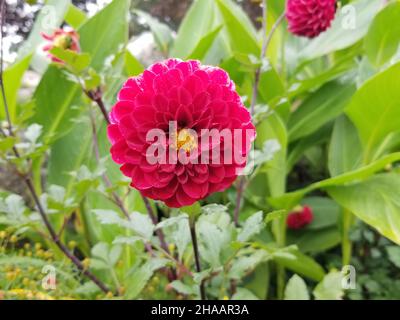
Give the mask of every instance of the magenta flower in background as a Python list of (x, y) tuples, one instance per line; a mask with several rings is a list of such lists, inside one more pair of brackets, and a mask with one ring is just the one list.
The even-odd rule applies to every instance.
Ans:
[(305, 206), (298, 210), (294, 211), (288, 214), (286, 222), (289, 229), (293, 229), (294, 230), (300, 229), (304, 227), (312, 222), (314, 217), (313, 214), (312, 210), (309, 206)]
[(288, 28), (290, 32), (296, 35), (310, 38), (314, 38), (331, 26), (331, 23), (334, 18), (336, 10), (336, 0), (287, 0), (286, 7), (286, 16), (288, 23)]
[[(163, 62), (154, 64), (138, 76), (128, 79), (118, 94), (118, 101), (114, 106), (110, 114), (111, 123), (108, 127), (108, 137), (112, 144), (111, 151), (112, 159), (121, 166), (122, 173), (131, 179), (131, 186), (140, 191), (143, 195), (152, 199), (164, 201), (170, 207), (187, 206), (213, 193), (227, 189), (234, 181), (240, 170), (244, 168), (251, 144), (255, 137), (255, 129), (251, 121), (251, 117), (235, 90), (235, 86), (225, 71), (220, 68), (202, 65), (197, 61), (183, 61), (176, 59), (169, 59)], [(155, 144), (155, 140), (149, 141), (147, 135), (154, 129), (160, 133), (165, 133), (166, 140), (157, 142), (166, 157), (167, 162), (150, 163), (149, 158), (149, 147)], [(228, 137), (220, 136), (216, 139), (201, 141), (204, 136), (203, 131), (208, 129), (238, 131), (243, 141), (234, 141), (236, 136)], [(233, 157), (232, 161), (226, 161), (224, 152), (231, 153), (238, 152), (244, 161), (240, 161)], [(210, 159), (215, 151), (222, 160), (218, 163), (204, 163), (204, 159)], [(180, 153), (191, 160), (187, 163), (182, 162), (176, 157)], [(171, 134), (171, 123), (175, 123), (176, 134)], [(250, 145), (243, 142), (247, 139), (250, 141)]]

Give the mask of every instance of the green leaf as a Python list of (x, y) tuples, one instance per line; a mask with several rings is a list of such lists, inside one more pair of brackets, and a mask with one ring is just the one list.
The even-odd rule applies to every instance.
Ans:
[(246, 242), (250, 240), (252, 237), (256, 235), (263, 229), (265, 225), (263, 221), (263, 213), (264, 212), (260, 211), (250, 216), (244, 223), (243, 227), (240, 231), (237, 237), (238, 241), (242, 242)]
[(400, 74), (400, 63), (397, 63), (386, 70), (369, 79), (356, 93), (346, 111), (348, 115), (357, 128), (364, 147), (364, 163), (367, 163), (375, 159), (385, 151), (387, 145), (390, 141), (390, 134), (396, 133), (400, 132), (400, 91), (398, 88), (398, 81)]
[(156, 225), (156, 229), (160, 229), (169, 227), (176, 224), (182, 220), (185, 220), (187, 224), (188, 215), (186, 214), (182, 214), (177, 216), (168, 218), (160, 222)]
[(342, 286), (342, 278), (343, 278), (341, 273), (336, 271), (332, 271), (326, 275), (323, 279), (316, 287), (313, 292), (314, 295), (317, 300), (340, 300), (344, 294)]
[(69, 25), (75, 29), (78, 29), (82, 24), (86, 22), (87, 19), (86, 14), (73, 4), (70, 4), (67, 12), (65, 16), (65, 20)]
[(379, 12), (373, 21), (364, 40), (365, 53), (372, 64), (378, 67), (382, 65), (390, 59), (396, 52), (399, 46), (400, 40), (400, 24), (397, 22), (400, 21), (400, 3), (397, 1), (386, 6), (381, 12)]
[(69, 66), (70, 66), (75, 73), (79, 73), (81, 72), (89, 66), (91, 58), (89, 54), (85, 53), (78, 53), (71, 50), (64, 50), (60, 48), (56, 47), (55, 47), (50, 50), (51, 54), (63, 61)]
[(253, 293), (249, 290), (245, 288), (239, 288), (241, 287), (237, 288), (235, 294), (233, 295), (231, 299), (234, 300), (259, 300), (259, 298)]
[(400, 245), (400, 175), (393, 173), (376, 175), (364, 181), (357, 183), (340, 187), (333, 187), (326, 189), (331, 197), (341, 205), (349, 210), (360, 219), (378, 230), (381, 234)]
[(149, 280), (152, 276), (155, 271), (165, 266), (169, 262), (165, 259), (160, 259), (154, 258), (145, 263), (137, 269), (133, 269), (132, 272), (127, 275), (127, 279), (125, 281), (127, 285), (125, 296), (126, 299), (135, 299), (140, 293), (146, 285)]
[(340, 232), (337, 226), (314, 230), (309, 230), (305, 229), (301, 234), (297, 234), (287, 235), (287, 240), (288, 244), (294, 244), (298, 246), (299, 250), (305, 253), (312, 254), (323, 252), (332, 248), (336, 247), (341, 241), (342, 237)]
[(397, 267), (400, 268), (400, 247), (396, 246), (387, 246), (386, 248), (389, 260)]
[(187, 295), (196, 295), (198, 291), (198, 289), (196, 285), (189, 285), (184, 283), (180, 280), (175, 280), (170, 283), (173, 289), (182, 294)]
[(188, 56), (186, 59), (194, 59), (203, 60), (205, 57), (208, 51), (214, 42), (214, 41), (219, 34), (223, 26), (224, 25), (220, 25), (202, 37), (197, 44), (193, 50)]
[(311, 230), (315, 230), (333, 226), (337, 224), (340, 212), (340, 208), (335, 202), (328, 198), (322, 197), (309, 197), (302, 200), (302, 205), (306, 205), (312, 208), (314, 218), (310, 224), (306, 226), (306, 229)]
[(216, 9), (215, 2), (214, 0), (195, 0), (186, 14), (180, 25), (178, 32), (171, 51), (171, 56), (180, 58), (184, 58), (190, 55), (196, 47), (200, 40), (211, 30)]
[(172, 31), (166, 24), (162, 23), (147, 13), (143, 11), (139, 10), (135, 10), (134, 12), (147, 23), (151, 30), (157, 44), (161, 52), (167, 55), (171, 44), (173, 39), (172, 36)]
[(143, 72), (144, 68), (140, 62), (128, 51), (130, 50), (126, 50), (125, 53), (125, 71), (127, 75), (127, 76), (131, 77), (132, 76), (136, 76)]
[(324, 180), (314, 183), (305, 188), (298, 190), (294, 192), (287, 193), (282, 196), (273, 198), (269, 198), (268, 200), (274, 207), (278, 208), (282, 208), (291, 209), (308, 193), (319, 188), (324, 189), (333, 186), (340, 186), (350, 182), (365, 179), (377, 172), (383, 169), (386, 165), (394, 162), (400, 160), (400, 152), (394, 153), (385, 156), (380, 159), (375, 161), (370, 164), (353, 171), (342, 174), (341, 175)]
[(355, 169), (361, 165), (361, 161), (362, 149), (361, 142), (355, 127), (345, 115), (343, 115), (336, 119), (329, 148), (328, 159), (328, 166), (331, 176), (336, 176)]
[(272, 221), (278, 219), (282, 219), (287, 213), (287, 211), (285, 210), (276, 210), (267, 214), (264, 220), (264, 223), (267, 224)]
[(336, 16), (330, 28), (315, 39), (304, 41), (302, 44), (303, 49), (299, 54), (301, 58), (307, 60), (322, 56), (331, 52), (340, 50), (348, 47), (354, 44), (364, 37), (368, 30), (369, 26), (375, 15), (381, 7), (382, 1), (378, 0), (361, 0), (353, 2), (347, 6), (337, 10)]
[(298, 250), (296, 246), (289, 246), (289, 247), (281, 249), (276, 250), (273, 254), (273, 259), (279, 264), (297, 273), (305, 276), (316, 281), (321, 281), (325, 274), (324, 270), (321, 265), (317, 263), (314, 259), (305, 255)]
[(333, 82), (325, 85), (307, 98), (291, 116), (288, 124), (289, 130), (289, 137), (290, 141), (293, 141), (313, 133), (329, 121), (335, 118), (344, 110), (355, 90), (355, 85), (341, 84), (337, 82)]
[(232, 52), (251, 53), (258, 57), (260, 54), (260, 47), (258, 43), (256, 32), (249, 18), (237, 4), (230, 0), (216, 0), (217, 5), (225, 23), (224, 25)]
[[(3, 76), (3, 80), (5, 84), (5, 94), (11, 120), (13, 122), (15, 121), (17, 113), (17, 101), (18, 91), (20, 87), (22, 78), (25, 72), (28, 68), (32, 57), (31, 55), (27, 55), (22, 59), (10, 66), (4, 71)], [(5, 110), (4, 105), (2, 97), (0, 100), (0, 119), (5, 119)]]
[(310, 300), (310, 299), (306, 284), (302, 278), (295, 274), (289, 280), (286, 286), (284, 295), (284, 299), (287, 300)]

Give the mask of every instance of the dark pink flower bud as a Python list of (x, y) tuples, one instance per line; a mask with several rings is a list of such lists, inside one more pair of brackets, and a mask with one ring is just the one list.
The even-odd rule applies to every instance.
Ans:
[(304, 36), (309, 38), (313, 38), (329, 28), (336, 12), (336, 0), (287, 0), (286, 9), (286, 17), (288, 22), (289, 30), (292, 33), (299, 36)]

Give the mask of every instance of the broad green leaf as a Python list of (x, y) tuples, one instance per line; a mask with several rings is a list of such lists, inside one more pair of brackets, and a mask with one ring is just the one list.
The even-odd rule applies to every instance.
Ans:
[(214, 0), (195, 0), (186, 14), (185, 17), (180, 25), (177, 36), (174, 42), (171, 52), (171, 56), (179, 58), (184, 58), (190, 55), (191, 52), (195, 49), (201, 38), (211, 30), (216, 8)]
[(310, 299), (306, 284), (302, 278), (295, 274), (291, 277), (287, 283), (285, 290), (284, 297), (285, 300), (310, 300)]
[(214, 41), (219, 34), (223, 26), (221, 25), (219, 26), (208, 33), (203, 37), (202, 37), (193, 50), (188, 56), (187, 59), (194, 59), (203, 60)]
[(313, 40), (306, 40), (303, 44), (303, 49), (299, 54), (302, 59), (307, 60), (322, 56), (331, 52), (346, 48), (358, 42), (367, 33), (369, 26), (375, 15), (380, 9), (382, 4), (382, 0), (358, 0), (337, 10), (335, 19), (329, 29)]
[(340, 208), (335, 202), (328, 198), (322, 197), (318, 197), (308, 197), (302, 200), (302, 205), (307, 205), (312, 209), (313, 215), (313, 220), (310, 224), (305, 227), (308, 230), (317, 230), (336, 225), (338, 221), (340, 210)]
[(147, 23), (151, 30), (154, 37), (155, 41), (159, 48), (161, 52), (167, 55), (171, 44), (173, 39), (172, 36), (172, 31), (166, 24), (162, 23), (147, 13), (143, 11), (139, 10), (135, 10), (134, 12)]
[(360, 219), (378, 230), (381, 234), (400, 245), (400, 175), (393, 173), (382, 174), (376, 175), (366, 180), (361, 182), (339, 187), (331, 187), (327, 189), (330, 196), (342, 206), (349, 210)]
[(371, 25), (365, 38), (364, 43), (365, 51), (371, 63), (379, 67), (390, 59), (396, 52), (399, 46), (400, 40), (400, 24), (398, 23), (400, 20), (400, 2), (397, 1), (387, 6), (376, 16)]
[(290, 172), (293, 167), (305, 154), (309, 150), (314, 147), (322, 145), (330, 140), (332, 131), (332, 123), (328, 123), (316, 131), (312, 134), (304, 137), (296, 141), (291, 145), (290, 152), (287, 159), (287, 171)]
[(274, 260), (279, 264), (295, 272), (305, 276), (316, 281), (320, 281), (324, 277), (325, 273), (321, 265), (316, 262), (315, 260), (310, 257), (305, 255), (298, 250), (296, 246), (291, 246), (282, 249), (278, 249), (272, 254)]
[[(25, 72), (28, 68), (31, 60), (32, 55), (27, 55), (22, 59), (18, 61), (4, 70), (3, 77), (6, 98), (10, 116), (12, 122), (14, 122), (17, 114), (17, 101), (18, 91), (20, 87), (22, 78)], [(2, 94), (0, 94), (0, 119), (5, 119), (5, 110), (3, 101)]]
[(400, 91), (398, 87), (398, 81), (400, 74), (400, 63), (397, 63), (386, 70), (369, 79), (357, 92), (353, 97), (346, 111), (346, 112), (358, 130), (361, 140), (364, 146), (364, 157), (363, 162), (368, 163), (375, 159), (385, 151), (387, 145), (390, 140), (390, 134), (396, 133), (400, 132)]
[(124, 60), (125, 58), (125, 73), (130, 77), (139, 75), (142, 71), (143, 73), (144, 68), (140, 62), (128, 51), (130, 50), (126, 50)]
[(386, 248), (389, 260), (397, 267), (400, 268), (400, 247), (398, 246), (387, 246)]
[(78, 29), (82, 24), (86, 22), (87, 19), (86, 14), (73, 4), (70, 4), (67, 12), (65, 16), (65, 20), (69, 25), (75, 29)]
[(328, 166), (331, 176), (336, 176), (355, 169), (361, 165), (362, 146), (356, 129), (349, 119), (344, 114), (336, 119), (329, 148), (328, 159)]
[(292, 234), (287, 234), (287, 243), (297, 245), (300, 250), (305, 253), (315, 254), (316, 253), (324, 252), (337, 246), (341, 241), (342, 237), (340, 232), (337, 226), (320, 229), (310, 230), (305, 229), (300, 235)]
[(344, 294), (342, 286), (342, 274), (337, 271), (332, 271), (326, 275), (323, 279), (316, 287), (313, 292), (316, 300), (340, 300)]
[(316, 92), (310, 95), (291, 116), (288, 124), (289, 128), (289, 137), (290, 141), (293, 141), (308, 135), (314, 132), (324, 125), (324, 124), (338, 116), (344, 109), (355, 91), (355, 86), (347, 84), (341, 84), (337, 82), (333, 82), (325, 85)]
[(384, 156), (380, 159), (375, 161), (370, 164), (353, 171), (342, 174), (341, 175), (324, 180), (314, 183), (313, 183), (307, 187), (293, 192), (287, 193), (282, 196), (268, 199), (271, 205), (277, 208), (283, 208), (290, 209), (300, 202), (303, 197), (308, 193), (314, 190), (319, 189), (323, 189), (334, 186), (340, 186), (350, 182), (358, 181), (369, 177), (375, 173), (383, 169), (387, 165), (400, 160), (400, 152), (394, 153)]
[(251, 53), (258, 57), (260, 52), (260, 47), (258, 43), (256, 32), (250, 20), (240, 7), (231, 0), (215, 0), (225, 23), (224, 25), (232, 52)]

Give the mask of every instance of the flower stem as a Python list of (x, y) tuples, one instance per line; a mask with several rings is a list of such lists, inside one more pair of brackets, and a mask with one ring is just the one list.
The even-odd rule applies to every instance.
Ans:
[(343, 207), (343, 215), (342, 222), (343, 220), (342, 231), (342, 266), (349, 265), (351, 261), (352, 249), (352, 243), (349, 236), (349, 231), (351, 226), (353, 222), (354, 217), (352, 213), (347, 209)]
[[(110, 124), (110, 120), (104, 103), (102, 99), (101, 92), (86, 91), (83, 87), (82, 89), (84, 92), (99, 108), (107, 124)], [(155, 226), (158, 222), (156, 215), (154, 213), (150, 203), (148, 199), (142, 195), (142, 198), (149, 216), (154, 224)], [(115, 202), (120, 208), (126, 217), (129, 219), (129, 215), (123, 204), (122, 200), (114, 191), (112, 195)], [(159, 239), (161, 246), (165, 251), (169, 252), (168, 246), (165, 240), (165, 237), (161, 229), (157, 229), (156, 233)], [(112, 183), (106, 175), (103, 175), (103, 179), (108, 187), (112, 187)], [(95, 143), (95, 153), (98, 148)], [(94, 134), (97, 132), (93, 129)], [(94, 125), (92, 120), (92, 126)], [(97, 144), (97, 137), (96, 142)]]
[[(194, 256), (195, 260), (196, 270), (198, 273), (201, 272), (200, 256), (198, 246), (196, 232), (195, 223), (195, 219), (191, 217), (189, 220), (189, 224), (192, 242), (194, 252)], [(202, 280), (199, 287), (201, 300), (206, 300), (206, 296), (205, 292), (204, 281)]]

